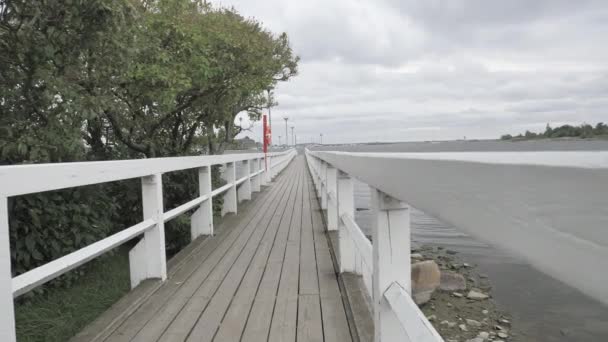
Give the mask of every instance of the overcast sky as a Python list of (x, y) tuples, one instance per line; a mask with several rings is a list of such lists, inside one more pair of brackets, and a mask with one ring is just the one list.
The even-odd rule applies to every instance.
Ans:
[[(418, 0), (221, 0), (222, 5), (233, 5), (243, 15), (260, 19), (271, 31), (288, 33), (292, 46), (301, 59), (299, 75), (275, 90), (279, 106), (272, 110), (274, 136), (285, 135), (283, 116), (289, 116), (300, 142), (318, 139), (321, 132), (326, 143), (439, 140), (467, 138), (496, 138), (505, 133), (518, 133), (527, 129), (541, 131), (547, 123), (557, 124), (608, 121), (608, 1), (560, 0)], [(250, 135), (259, 141), (261, 124), (257, 123)]]

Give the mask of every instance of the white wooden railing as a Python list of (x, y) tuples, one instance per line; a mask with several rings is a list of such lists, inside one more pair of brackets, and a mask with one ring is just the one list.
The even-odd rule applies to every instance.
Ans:
[[(282, 152), (269, 153), (266, 160), (263, 153), (255, 153), (192, 157), (162, 158), (135, 160), (4, 166), (0, 167), (0, 311), (0, 341), (12, 342), (16, 341), (13, 302), (13, 298), (25, 293), (140, 235), (144, 236), (129, 253), (130, 274), (132, 289), (145, 279), (156, 278), (163, 280), (167, 279), (164, 223), (192, 209), (197, 208), (191, 219), (191, 236), (193, 240), (202, 235), (213, 235), (213, 217), (212, 198), (221, 194), (224, 199), (222, 214), (237, 213), (237, 202), (251, 199), (251, 191), (260, 191), (260, 186), (268, 184), (297, 155), (294, 149)], [(141, 177), (143, 209), (143, 221), (90, 245), (13, 278), (11, 273), (8, 197)], [(162, 173), (198, 168), (199, 182), (199, 197), (165, 212), (163, 206)], [(222, 177), (227, 183), (218, 189), (211, 189), (211, 167), (215, 165), (224, 165)], [(242, 163), (238, 177), (236, 163)]]
[[(455, 153), (357, 153), (306, 151), (306, 156), (322, 206), (326, 210), (328, 230), (338, 230), (340, 271), (361, 274), (371, 300), (375, 329), (375, 341), (442, 341), (440, 337), (410, 298), (410, 226), (408, 204), (491, 243), (506, 249), (527, 259), (532, 265), (608, 305), (608, 272), (604, 272), (608, 259), (608, 152), (477, 152)], [(372, 244), (363, 234), (354, 220), (353, 177), (369, 185), (372, 192)]]

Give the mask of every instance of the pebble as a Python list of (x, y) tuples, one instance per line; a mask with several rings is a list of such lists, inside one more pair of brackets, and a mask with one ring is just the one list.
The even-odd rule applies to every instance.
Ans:
[(494, 326), (495, 330), (505, 330), (502, 326), (498, 325), (496, 325)]
[(470, 326), (477, 327), (481, 327), (482, 324), (478, 321), (470, 319), (466, 319), (466, 324)]
[(468, 327), (464, 324), (460, 324), (459, 327), (459, 329), (462, 331), (466, 331), (464, 332), (468, 331), (467, 328)]
[(411, 259), (415, 259), (419, 260), (424, 258), (423, 257), (422, 254), (418, 253), (414, 253), (412, 254), (411, 255)]
[(483, 339), (479, 337), (474, 337), (476, 338), (466, 340), (466, 342), (484, 342), (484, 339)]
[(482, 314), (486, 315), (490, 312), (488, 310), (482, 310)]
[(427, 320), (431, 322), (436, 320), (436, 315), (431, 315), (427, 317)]
[(463, 294), (457, 292), (453, 292), (452, 294), (454, 297), (461, 298), (463, 297)]
[(483, 300), (489, 298), (489, 296), (483, 293), (476, 291), (472, 290), (467, 294), (467, 298), (469, 299), (478, 300)]
[(479, 333), (477, 337), (481, 338), (485, 340), (489, 338), (489, 336), (490, 336), (488, 332), (485, 332), (483, 331)]
[(506, 338), (504, 339), (508, 338), (508, 334), (501, 332), (500, 332), (496, 335), (501, 338)]

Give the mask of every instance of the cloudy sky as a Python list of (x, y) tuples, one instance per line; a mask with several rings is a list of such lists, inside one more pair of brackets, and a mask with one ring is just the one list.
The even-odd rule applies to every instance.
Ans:
[[(504, 133), (518, 133), (527, 129), (541, 131), (547, 123), (556, 124), (608, 121), (608, 1), (561, 0), (278, 0), (222, 0), (221, 4), (237, 8), (243, 15), (257, 18), (275, 32), (287, 32), (296, 53), (301, 57), (300, 75), (275, 90), (279, 106), (273, 109), (273, 134), (284, 135), (284, 122), (280, 117), (289, 116), (300, 142), (318, 140), (321, 132), (326, 143), (349, 143), (353, 142), (443, 140), (466, 138), (495, 138)], [(258, 122), (250, 135), (259, 140), (261, 126)]]

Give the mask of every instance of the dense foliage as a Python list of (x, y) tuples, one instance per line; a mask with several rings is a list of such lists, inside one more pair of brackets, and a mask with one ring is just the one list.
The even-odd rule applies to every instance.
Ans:
[(552, 128), (548, 123), (544, 133), (535, 133), (527, 130), (525, 133), (514, 136), (508, 134), (501, 136), (501, 140), (522, 139), (530, 139), (553, 138), (574, 137), (586, 139), (586, 138), (603, 137), (608, 137), (608, 125), (601, 122), (594, 127), (589, 124), (583, 124), (579, 126), (564, 125)]
[[(264, 91), (297, 74), (298, 57), (293, 54), (285, 34), (276, 35), (266, 30), (257, 20), (245, 18), (232, 9), (217, 8), (195, 0), (0, 0), (0, 165), (30, 163), (160, 157), (220, 153), (242, 129), (234, 123), (236, 115), (245, 110), (255, 121), (266, 104)], [(138, 181), (115, 183), (12, 198), (9, 203), (13, 273), (19, 273), (86, 245), (141, 219)], [(196, 180), (194, 171), (165, 175), (165, 205), (169, 209), (194, 197)], [(170, 245), (180, 245), (187, 233), (187, 223), (182, 219), (167, 228)]]

